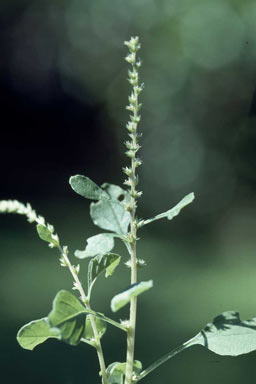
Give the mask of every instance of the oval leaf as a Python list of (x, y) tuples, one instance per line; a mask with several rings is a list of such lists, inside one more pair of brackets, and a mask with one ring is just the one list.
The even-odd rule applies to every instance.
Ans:
[(87, 239), (87, 245), (84, 251), (79, 251), (78, 249), (75, 253), (75, 256), (81, 259), (89, 257), (93, 257), (99, 254), (104, 254), (109, 252), (113, 249), (114, 245), (114, 238), (112, 238), (116, 235), (114, 234), (102, 233), (104, 234), (99, 234), (91, 237)]
[(47, 318), (43, 318), (38, 320), (32, 321), (22, 327), (19, 331), (17, 335), (17, 340), (21, 347), (28, 350), (32, 350), (38, 345), (44, 342), (50, 338), (55, 338), (60, 339), (60, 330), (56, 328), (51, 328)]
[(219, 355), (237, 356), (251, 352), (256, 350), (256, 317), (246, 321), (241, 321), (239, 313), (232, 311), (227, 311), (215, 317), (212, 323), (207, 324), (203, 330), (194, 337), (168, 353), (159, 359), (138, 375), (135, 381), (136, 383), (142, 379), (154, 370), (187, 348), (196, 345), (201, 345)]
[(120, 235), (124, 235), (127, 234), (128, 228), (130, 221), (130, 214), (125, 209), (123, 204), (118, 201), (112, 200), (103, 199), (95, 203), (90, 204), (90, 214), (94, 224), (103, 229), (112, 231)]
[(90, 214), (93, 221), (95, 225), (99, 226), (100, 228), (112, 231), (120, 235), (126, 235), (130, 221), (130, 214), (125, 209), (125, 203), (129, 202), (130, 196), (128, 192), (124, 190), (120, 187), (112, 184), (104, 183), (102, 187), (106, 193), (109, 198), (108, 200), (102, 200), (96, 203), (92, 203), (90, 207)]
[(108, 194), (104, 191), (96, 184), (90, 179), (88, 177), (81, 175), (75, 175), (70, 178), (69, 182), (73, 190), (78, 194), (88, 199), (97, 200), (99, 200), (103, 198), (108, 198)]
[(77, 345), (80, 341), (83, 336), (85, 328), (85, 323), (86, 309), (78, 299), (73, 295), (67, 291), (61, 290), (56, 296), (53, 302), (53, 306), (52, 310), (48, 316), (48, 319), (51, 326), (59, 328), (61, 332), (61, 339), (72, 345)]
[(84, 307), (82, 303), (72, 294), (67, 291), (63, 290), (56, 295), (54, 301), (52, 310), (48, 316), (49, 324), (50, 322), (51, 327), (56, 327), (60, 329), (61, 333), (61, 339), (67, 342), (72, 345), (78, 344), (85, 333), (85, 316), (89, 314), (94, 316), (112, 325), (125, 331), (128, 331), (124, 326), (100, 313), (94, 311), (90, 309)]
[(45, 241), (52, 244), (53, 246), (57, 247), (59, 244), (57, 240), (52, 237), (52, 233), (47, 227), (47, 226), (40, 224), (38, 224), (36, 228), (37, 228), (37, 231), (40, 238)]
[(256, 350), (256, 318), (242, 322), (238, 312), (228, 311), (214, 318), (213, 322), (208, 324), (195, 338), (194, 344), (199, 344), (220, 355), (236, 356), (248, 353)]
[(153, 284), (152, 280), (145, 282), (141, 282), (133, 285), (127, 290), (113, 297), (111, 301), (111, 308), (114, 313), (129, 303), (132, 298), (137, 296), (151, 288), (152, 288)]
[(88, 267), (88, 283), (89, 287), (99, 275), (99, 274), (105, 270), (105, 276), (107, 277), (111, 275), (114, 271), (118, 265), (121, 257), (116, 254), (110, 253), (108, 254), (102, 255), (98, 255), (91, 260)]

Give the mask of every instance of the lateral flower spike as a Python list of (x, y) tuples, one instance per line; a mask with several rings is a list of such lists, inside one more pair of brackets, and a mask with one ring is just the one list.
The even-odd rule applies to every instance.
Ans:
[(46, 223), (44, 216), (37, 215), (36, 211), (32, 209), (31, 205), (29, 203), (25, 205), (17, 200), (2, 200), (0, 203), (0, 213), (9, 213), (18, 214), (26, 216), (29, 223), (37, 223), (37, 231), (40, 238), (45, 241), (49, 243), (49, 247), (53, 248), (59, 246), (59, 238), (57, 234), (54, 234), (54, 227), (50, 224)]

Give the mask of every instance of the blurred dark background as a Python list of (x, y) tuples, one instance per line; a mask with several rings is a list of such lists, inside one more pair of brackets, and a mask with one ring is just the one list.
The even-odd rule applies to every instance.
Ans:
[[(100, 232), (89, 220), (88, 202), (73, 193), (68, 184), (69, 176), (80, 173), (87, 175), (99, 184), (107, 181), (121, 185), (123, 181), (121, 169), (127, 162), (124, 155), (125, 125), (128, 115), (125, 108), (128, 93), (126, 51), (122, 42), (137, 34), (142, 42), (141, 56), (143, 63), (141, 78), (146, 85), (142, 98), (143, 104), (141, 130), (143, 134), (141, 156), (144, 163), (140, 170), (140, 187), (144, 192), (137, 214), (146, 218), (170, 208), (186, 194), (194, 190), (197, 199), (172, 222), (163, 221), (152, 224), (140, 232), (139, 257), (146, 259), (148, 266), (139, 273), (142, 280), (153, 278), (155, 287), (139, 299), (136, 358), (142, 361), (145, 367), (159, 357), (195, 334), (217, 314), (230, 309), (240, 311), (243, 320), (256, 315), (256, 45), (256, 4), (254, 0), (143, 0), (139, 1), (75, 0), (2, 0), (0, 4), (0, 86), (1, 134), (0, 149), (1, 181), (0, 198), (27, 201), (55, 227), (64, 244), (70, 244), (71, 253), (85, 246), (87, 237)], [(25, 322), (48, 315), (53, 297), (60, 288), (71, 289), (72, 281), (67, 272), (59, 267), (58, 254), (38, 239), (34, 228), (21, 217), (0, 216), (0, 252), (1, 344), (0, 348), (1, 382), (62, 384), (99, 383), (96, 354), (85, 344), (75, 348), (51, 340), (32, 352), (21, 350), (15, 339), (17, 331)], [(256, 353), (236, 358), (221, 358), (206, 350), (194, 347), (178, 356), (145, 379), (145, 383), (230, 383), (253, 382), (256, 378)], [(122, 265), (118, 273), (106, 281), (102, 277), (96, 286), (93, 298), (94, 308), (116, 319), (127, 317), (127, 308), (115, 316), (110, 313), (109, 305), (111, 297), (129, 284), (128, 270)], [(125, 360), (125, 340), (118, 331), (109, 327), (109, 333), (102, 339), (108, 362)], [(125, 250), (118, 245), (117, 249), (126, 259)], [(84, 279), (86, 266), (81, 263)]]

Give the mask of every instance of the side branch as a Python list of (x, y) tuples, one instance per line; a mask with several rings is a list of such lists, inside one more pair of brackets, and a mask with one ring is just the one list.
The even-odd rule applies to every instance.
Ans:
[[(32, 209), (30, 204), (25, 205), (20, 202), (16, 200), (2, 200), (0, 203), (0, 213), (13, 213), (22, 215), (26, 216), (30, 223), (37, 222), (37, 230), (39, 235), (41, 239), (49, 243), (50, 248), (58, 248), (61, 254), (60, 262), (62, 266), (67, 267), (72, 275), (74, 282), (74, 288), (78, 290), (81, 296), (81, 300), (90, 311), (90, 305), (80, 280), (78, 276), (79, 268), (72, 265), (68, 257), (68, 249), (65, 245), (63, 248), (60, 244), (58, 235), (54, 231), (54, 227), (45, 221), (44, 217), (37, 215), (36, 211)], [(101, 344), (96, 325), (95, 321), (95, 317), (93, 315), (89, 315), (92, 326), (93, 331), (95, 340), (95, 347), (97, 351), (101, 372), (102, 378), (102, 384), (107, 384), (107, 379), (105, 363)]]

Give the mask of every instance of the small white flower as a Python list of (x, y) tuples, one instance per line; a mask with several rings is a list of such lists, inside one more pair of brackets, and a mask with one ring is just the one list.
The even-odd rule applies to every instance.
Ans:
[(45, 221), (44, 217), (40, 216), (38, 216), (36, 221), (37, 221), (38, 224), (46, 226), (45, 225)]
[(133, 64), (136, 62), (136, 57), (135, 53), (129, 53), (131, 54), (127, 55), (125, 59), (128, 63)]
[(52, 234), (51, 236), (54, 241), (59, 244), (59, 238), (57, 234)]

